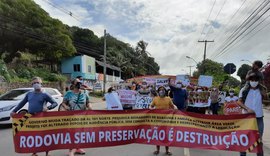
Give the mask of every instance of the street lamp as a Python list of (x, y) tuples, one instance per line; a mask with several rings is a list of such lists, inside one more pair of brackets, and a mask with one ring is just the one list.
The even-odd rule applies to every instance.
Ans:
[(252, 62), (251, 61), (246, 59), (243, 59), (239, 61), (246, 61), (252, 64)]
[(197, 66), (198, 62), (196, 60), (189, 56), (186, 56), (186, 58), (191, 59), (196, 63)]
[(186, 66), (189, 67), (190, 71), (190, 78), (191, 76), (191, 68), (195, 66)]

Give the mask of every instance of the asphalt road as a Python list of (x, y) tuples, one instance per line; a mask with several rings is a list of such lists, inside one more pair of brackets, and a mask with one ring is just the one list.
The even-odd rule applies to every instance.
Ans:
[[(86, 149), (86, 155), (89, 156), (108, 156), (106, 155), (113, 156), (152, 156), (155, 149), (154, 145), (131, 144), (129, 145), (118, 146), (110, 147), (105, 147)], [(0, 156), (18, 156), (16, 155), (24, 156), (28, 156), (32, 154), (18, 154), (14, 152), (14, 148), (13, 143), (11, 126), (0, 126)], [(181, 148), (171, 147), (171, 152), (176, 156), (239, 156), (239, 152), (221, 151), (211, 150), (189, 149), (185, 149)], [(270, 156), (270, 132), (268, 131), (270, 128), (270, 111), (265, 109), (265, 117), (264, 119), (265, 123), (264, 142), (264, 146), (265, 156)], [(104, 103), (98, 99), (93, 99), (93, 104), (93, 109), (104, 109), (105, 107)], [(49, 153), (53, 156), (67, 156), (69, 150), (58, 150), (52, 151)], [(166, 156), (164, 147), (161, 147), (161, 151), (159, 156)], [(45, 153), (41, 153), (38, 155), (45, 155)], [(249, 154), (249, 156), (257, 155), (255, 154)]]

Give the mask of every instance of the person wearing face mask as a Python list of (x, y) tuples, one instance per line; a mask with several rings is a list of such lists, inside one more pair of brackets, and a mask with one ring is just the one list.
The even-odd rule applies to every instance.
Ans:
[[(64, 96), (64, 98), (62, 104), (61, 104), (64, 109), (64, 110), (68, 111), (81, 110), (91, 110), (91, 105), (90, 103), (88, 94), (84, 92), (81, 88), (82, 88), (82, 85), (79, 79), (77, 78), (73, 80), (72, 79), (71, 86), (72, 90), (68, 91)], [(75, 152), (77, 154), (85, 154), (85, 151), (82, 149), (71, 149), (69, 152), (69, 156), (74, 156)]]
[(212, 114), (218, 115), (218, 109), (219, 105), (218, 101), (219, 91), (216, 87), (213, 87), (210, 93), (211, 104), (210, 107), (212, 111)]
[(169, 79), (169, 83), (170, 91), (172, 94), (174, 104), (177, 106), (178, 110), (184, 111), (185, 109), (186, 111), (186, 105), (188, 97), (188, 94), (186, 90), (181, 87), (183, 87), (181, 82), (179, 80), (174, 86), (171, 82), (171, 79)]
[[(151, 104), (150, 105), (150, 109), (174, 109), (175, 107), (171, 99), (171, 98), (166, 96), (166, 91), (165, 87), (161, 86), (162, 87), (159, 87), (157, 91), (159, 96), (154, 97), (154, 98)], [(156, 152), (155, 150), (153, 154), (158, 155), (160, 151), (160, 146), (157, 145), (156, 148)], [(167, 146), (165, 147), (166, 153), (166, 155), (171, 155), (173, 154), (169, 151), (169, 147)]]
[[(19, 110), (28, 102), (28, 111), (30, 114), (34, 114), (42, 112), (45, 112), (54, 108), (58, 105), (56, 101), (48, 94), (43, 92), (42, 89), (42, 79), (39, 77), (34, 77), (32, 80), (32, 87), (35, 89), (32, 91), (28, 92), (24, 98), (17, 106), (12, 112), (11, 115), (12, 116)], [(36, 152), (31, 155), (33, 156), (37, 156)], [(47, 102), (51, 103), (51, 105), (49, 106), (47, 106)], [(48, 151), (46, 152), (46, 156), (49, 156)]]
[(233, 89), (230, 89), (229, 92), (229, 96), (226, 97), (225, 100), (226, 103), (230, 102), (234, 102), (238, 101), (238, 97), (234, 95), (236, 94), (235, 93)]
[[(265, 96), (266, 98), (266, 94), (265, 90), (259, 82), (260, 80), (260, 76), (255, 73), (250, 73), (250, 74), (247, 78), (247, 79), (249, 82), (248, 87), (246, 87), (246, 86), (241, 89), (239, 95), (239, 104), (243, 109), (247, 111), (247, 113), (255, 113), (257, 121), (257, 124), (261, 140), (262, 140), (263, 133), (264, 129), (263, 112), (263, 105), (262, 101)], [(261, 149), (257, 155), (258, 156), (263, 156), (263, 147), (261, 142), (259, 145), (259, 146)], [(241, 151), (240, 156), (246, 156), (246, 153)]]
[(106, 101), (107, 110), (123, 110), (122, 103), (121, 105), (120, 99), (117, 93), (113, 87), (110, 87), (107, 92), (104, 96), (103, 100)]
[(139, 94), (144, 95), (149, 95), (150, 93), (150, 91), (147, 87), (147, 83), (146, 82), (142, 82), (142, 84), (140, 90), (138, 92)]
[(82, 86), (81, 90), (82, 89), (86, 92), (84, 93), (88, 93), (85, 91), (92, 91), (92, 89), (87, 85), (85, 83), (82, 76), (77, 76), (76, 78), (80, 80), (81, 84), (81, 88)]

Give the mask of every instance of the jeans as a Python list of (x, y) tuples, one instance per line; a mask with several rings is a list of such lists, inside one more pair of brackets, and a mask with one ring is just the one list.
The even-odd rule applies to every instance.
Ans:
[[(259, 117), (261, 118), (257, 118), (257, 123), (258, 129), (260, 136), (262, 142), (262, 140), (264, 129), (264, 124), (263, 117)], [(257, 153), (257, 156), (263, 156), (264, 155), (263, 150), (263, 143), (261, 142), (258, 146), (261, 146), (258, 148), (262, 148), (258, 150), (261, 150), (260, 153)], [(246, 152), (240, 152), (240, 156), (246, 156)]]

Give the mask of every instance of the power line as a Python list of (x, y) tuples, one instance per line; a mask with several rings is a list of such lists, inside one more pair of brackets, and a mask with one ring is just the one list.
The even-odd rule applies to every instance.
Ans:
[[(73, 41), (73, 43), (77, 50), (77, 48), (80, 48), (82, 50), (86, 51), (87, 50), (98, 55), (102, 55), (99, 53), (102, 51), (98, 48), (100, 47), (87, 47), (89, 46), (85, 44), (77, 41)], [(6, 16), (0, 15), (5, 21), (4, 23), (7, 23), (11, 21), (15, 23), (20, 25), (20, 26), (13, 25), (13, 28), (14, 26), (16, 27), (15, 29), (21, 30), (24, 31), (29, 34), (30, 31), (26, 30), (25, 29), (28, 29), (28, 26), (22, 23), (19, 24), (18, 21), (17, 21), (14, 19)], [(32, 37), (34, 36), (32, 35), (35, 35), (35, 39), (44, 38), (47, 40), (48, 40), (52, 43), (50, 44), (56, 44), (54, 43), (58, 41), (59, 40), (52, 39), (51, 36), (47, 36), (38, 34), (37, 33), (33, 34), (33, 31), (32, 34), (31, 38)], [(25, 28), (23, 29), (22, 30), (22, 26), (25, 26)], [(1, 17), (0, 19), (1, 21)]]
[(246, 27), (255, 17), (255, 16), (267, 6), (270, 1), (262, 7), (262, 5), (268, 0), (266, 0), (260, 4), (245, 20), (246, 21), (242, 22), (242, 24), (237, 27), (238, 28), (234, 30), (232, 34), (231, 32), (231, 34), (217, 49), (222, 49), (222, 47), (228, 45), (228, 43), (230, 43), (232, 39), (233, 38), (242, 31), (242, 29)]
[(46, 0), (44, 1), (53, 7), (68, 15), (72, 17), (78, 21), (80, 21), (80, 18), (76, 17), (72, 12), (62, 7), (56, 5), (49, 0)]
[(205, 24), (204, 25), (203, 29), (202, 30), (201, 35), (203, 35), (204, 30), (207, 24), (207, 22), (208, 22), (211, 15), (216, 2), (216, 0), (215, 0), (212, 6), (209, 14)]
[[(53, 46), (55, 46), (55, 43), (59, 42), (59, 40), (56, 40), (52, 38), (49, 36), (41, 35), (29, 30), (28, 29), (27, 31), (28, 27), (23, 28), (18, 26), (14, 25), (7, 27), (3, 24), (9, 22), (11, 22), (10, 21), (6, 19), (0, 18), (0, 21), (4, 21), (2, 22), (1, 23), (1, 28), (9, 31), (14, 33), (15, 35), (20, 36), (18, 33), (28, 38), (35, 39), (41, 41), (43, 43)], [(86, 51), (89, 53), (87, 54), (92, 54), (98, 56), (100, 56), (100, 54), (95, 52), (92, 50), (85, 47), (77, 46), (75, 46), (77, 50), (78, 47), (78, 50)], [(63, 47), (56, 47), (62, 50), (67, 50)], [(19, 25), (22, 26), (22, 24)]]
[[(233, 40), (225, 47), (222, 49), (222, 51), (215, 57), (218, 57), (224, 54), (226, 51), (225, 52), (226, 48), (228, 48), (233, 42), (234, 44), (235, 40), (237, 40), (240, 36), (246, 32), (246, 30), (247, 30), (256, 22), (266, 13), (270, 10), (270, 8), (268, 8), (268, 9), (264, 11), (262, 15), (261, 14), (257, 20), (256, 20), (246, 29)], [(255, 29), (251, 29), (253, 30), (249, 32), (251, 32)], [(259, 23), (258, 25), (262, 23), (263, 22)], [(269, 17), (268, 15), (267, 19)]]
[[(268, 22), (268, 23), (259, 29), (248, 38), (239, 44), (238, 43), (243, 39), (244, 38), (248, 35), (254, 30), (256, 30), (254, 29), (258, 27), (253, 28), (252, 31), (249, 32), (239, 40), (240, 41), (236, 43), (230, 47), (230, 48), (225, 51), (228, 51), (230, 49), (234, 49), (238, 47), (247, 41), (251, 38), (253, 37), (262, 30), (266, 28), (266, 27), (270, 25), (270, 22)], [(270, 17), (270, 15), (268, 15), (265, 19), (258, 24), (256, 25), (258, 26), (263, 23), (266, 19)], [(233, 48), (231, 48), (235, 45), (237, 44), (238, 44), (238, 45), (237, 46)]]
[[(247, 0), (244, 0), (240, 6), (229, 19), (226, 23), (227, 24), (223, 24), (225, 25), (224, 29), (221, 29), (224, 31), (220, 31), (213, 39), (218, 41), (222, 36), (227, 36), (228, 33), (227, 33), (223, 35), (220, 34), (224, 32), (225, 32), (226, 29), (229, 24), (234, 18), (240, 10), (244, 5), (246, 1)], [(210, 49), (213, 49), (214, 46), (211, 46), (210, 44)], [(247, 8), (249, 7), (246, 6), (243, 10), (243, 11)], [(211, 58), (214, 54), (213, 54), (209, 57)], [(219, 37), (217, 40), (216, 38), (219, 36)], [(215, 45), (217, 44), (212, 44)]]
[[(239, 31), (234, 31), (232, 34), (229, 38), (231, 38), (230, 40), (227, 39), (228, 41), (227, 42), (225, 41), (225, 43), (221, 44), (224, 45), (223, 49), (215, 57), (218, 57), (219, 55), (225, 54), (223, 53), (225, 49), (226, 50), (226, 48), (228, 48), (233, 42), (235, 42), (240, 36), (243, 35), (250, 27), (253, 26), (265, 13), (269, 11), (269, 8), (265, 11), (257, 18), (253, 22), (252, 21), (254, 19), (256, 15), (258, 15), (268, 4), (270, 1), (261, 8), (260, 8), (264, 2), (262, 4), (253, 11), (253, 13), (238, 27)], [(239, 29), (240, 28), (243, 27), (243, 28), (246, 27), (245, 29), (242, 30), (242, 29)], [(250, 24), (248, 27), (246, 27), (249, 24)], [(260, 10), (259, 11), (257, 11), (260, 8)], [(219, 49), (221, 49), (221, 45)], [(251, 17), (253, 15), (253, 17)], [(251, 18), (250, 20), (249, 18)], [(256, 14), (254, 15), (254, 14)], [(235, 38), (233, 39), (233, 38)], [(256, 12), (257, 11), (257, 12)], [(256, 13), (255, 12), (256, 12)], [(252, 23), (251, 23), (252, 22)], [(238, 34), (238, 35), (237, 34)]]
[[(215, 22), (217, 19), (217, 18), (221, 12), (223, 8), (224, 7), (226, 2), (228, 1), (226, 0), (224, 0), (222, 5), (219, 11), (214, 20)], [(206, 40), (209, 32), (212, 28), (213, 30), (213, 26), (211, 23), (210, 27), (207, 32), (205, 36), (204, 40)]]

